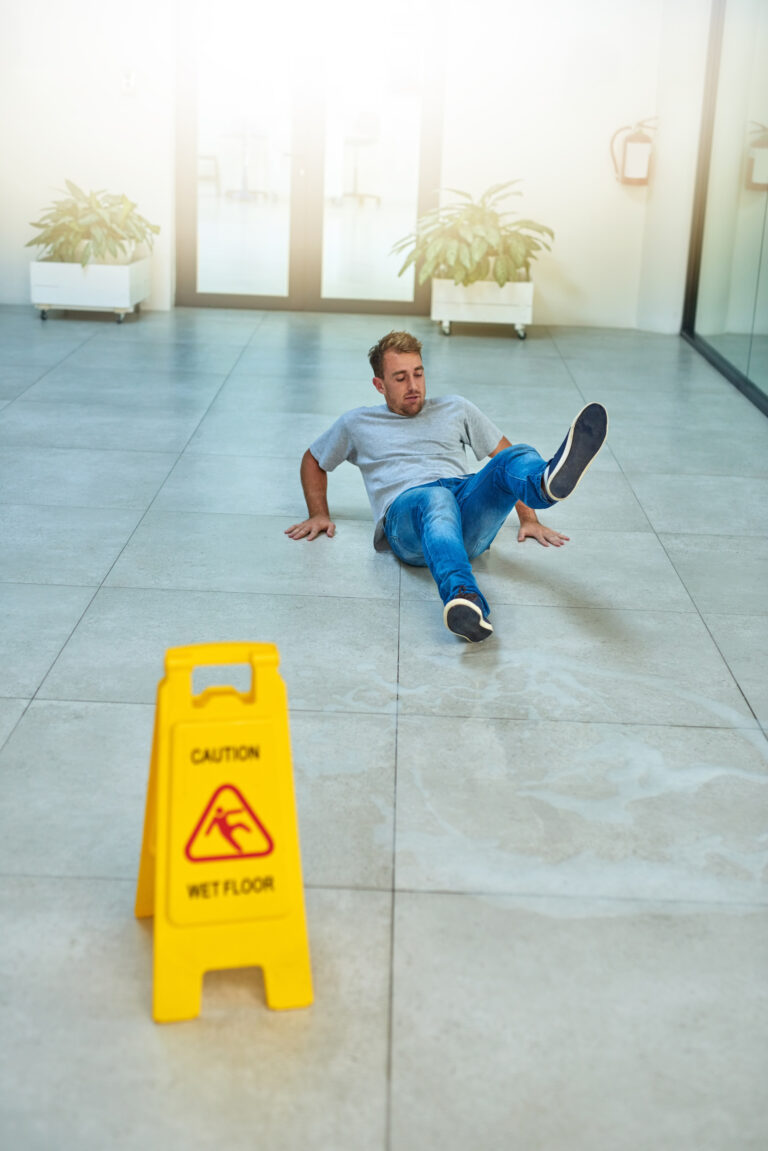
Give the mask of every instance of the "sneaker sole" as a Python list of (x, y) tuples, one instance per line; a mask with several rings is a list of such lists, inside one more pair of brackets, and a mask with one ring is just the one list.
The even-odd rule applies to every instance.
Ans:
[(444, 609), (444, 622), (449, 631), (470, 642), (479, 642), (490, 637), (493, 633), (493, 626), (484, 619), (481, 612), (472, 602), (467, 600), (457, 599), (450, 602)]
[(562, 500), (571, 495), (587, 471), (603, 444), (607, 434), (608, 419), (606, 409), (601, 404), (594, 403), (586, 405), (575, 419), (568, 434), (566, 446), (555, 470), (545, 481), (547, 493), (553, 500)]

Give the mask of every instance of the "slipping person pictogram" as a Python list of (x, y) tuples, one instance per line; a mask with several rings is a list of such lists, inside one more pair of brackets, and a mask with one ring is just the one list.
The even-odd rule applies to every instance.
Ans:
[[(274, 849), (273, 840), (241, 792), (231, 784), (224, 784), (216, 790), (206, 806), (186, 845), (185, 854), (189, 862), (198, 863), (221, 860), (257, 858), (269, 855)], [(235, 832), (244, 833), (248, 840), (237, 839)], [(238, 816), (243, 817), (239, 821), (233, 822)]]
[(220, 805), (216, 809), (216, 815), (212, 817), (205, 833), (207, 837), (215, 828), (233, 848), (238, 854), (242, 854), (244, 850), (234, 837), (234, 832), (241, 829), (250, 835), (251, 828), (246, 823), (238, 823), (230, 826), (229, 818), (243, 813), (243, 808), (237, 808), (226, 810)]

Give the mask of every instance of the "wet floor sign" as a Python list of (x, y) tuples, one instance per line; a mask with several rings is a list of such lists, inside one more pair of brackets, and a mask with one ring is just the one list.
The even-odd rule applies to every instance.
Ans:
[[(153, 1016), (158, 1023), (189, 1019), (199, 1015), (204, 971), (255, 965), (263, 968), (267, 1004), (275, 1010), (308, 1006), (313, 998), (290, 749), (285, 687), (278, 673), (278, 650), (271, 644), (217, 644), (171, 649), (166, 653), (165, 676), (158, 687), (154, 734), (135, 910), (137, 917), (155, 916)], [(247, 694), (228, 686), (206, 688), (200, 695), (193, 695), (194, 668), (235, 664), (250, 664), (252, 680)]]

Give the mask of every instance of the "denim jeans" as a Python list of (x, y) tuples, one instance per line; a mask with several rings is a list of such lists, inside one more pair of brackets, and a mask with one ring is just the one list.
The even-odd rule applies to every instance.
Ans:
[(534, 509), (552, 506), (553, 502), (542, 494), (541, 480), (547, 463), (533, 447), (519, 443), (500, 452), (477, 473), (443, 479), (408, 489), (397, 497), (387, 510), (384, 528), (391, 549), (400, 560), (413, 566), (427, 566), (434, 578), (444, 604), (467, 590), (479, 596), (485, 615), (490, 610), (472, 572), (471, 561), (488, 548), (518, 500)]

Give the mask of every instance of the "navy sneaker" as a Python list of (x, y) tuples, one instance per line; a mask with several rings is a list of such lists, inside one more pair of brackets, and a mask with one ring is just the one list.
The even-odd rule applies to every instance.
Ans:
[(466, 592), (462, 590), (462, 595), (449, 601), (444, 607), (444, 622), (448, 630), (470, 642), (480, 642), (493, 634), (493, 627), (484, 617), (480, 597), (473, 592)]
[(542, 482), (545, 493), (553, 500), (558, 501), (570, 496), (591, 464), (606, 438), (608, 419), (606, 409), (600, 403), (590, 403), (581, 410), (573, 422), (565, 439), (548, 464), (543, 476)]

